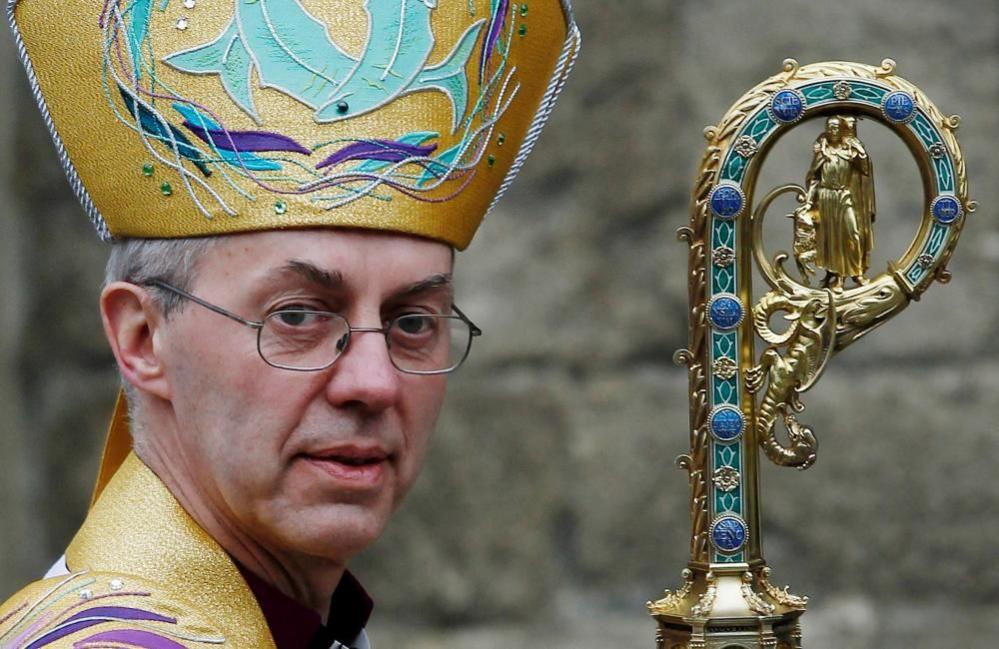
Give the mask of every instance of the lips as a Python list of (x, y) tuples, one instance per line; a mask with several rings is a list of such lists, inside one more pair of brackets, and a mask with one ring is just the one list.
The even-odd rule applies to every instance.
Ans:
[(333, 447), (302, 455), (306, 463), (321, 471), (345, 488), (362, 489), (369, 489), (379, 486), (383, 479), (390, 456), (381, 446), (366, 446), (350, 444)]

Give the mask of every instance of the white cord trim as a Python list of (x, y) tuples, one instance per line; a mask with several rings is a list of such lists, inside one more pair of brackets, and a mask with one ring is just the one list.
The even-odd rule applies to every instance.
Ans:
[(39, 108), (46, 126), (52, 137), (61, 165), (74, 192), (103, 241), (112, 241), (114, 238), (109, 229), (105, 220), (97, 209), (71, 161), (63, 142), (55, 126), (44, 98), (36, 75), (28, 55), (26, 47), (15, 19), (15, 9), (19, 0), (7, 0), (7, 18), (13, 33), (15, 43), (19, 57), (26, 70), (32, 94)]

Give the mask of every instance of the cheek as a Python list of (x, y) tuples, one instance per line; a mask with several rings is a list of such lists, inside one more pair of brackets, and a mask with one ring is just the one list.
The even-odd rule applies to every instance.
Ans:
[(400, 491), (397, 495), (397, 501), (401, 499), (413, 484), (422, 466), (427, 450), (446, 393), (447, 375), (440, 376), (422, 376), (406, 377), (413, 379), (404, 386), (406, 406), (404, 422), (405, 450), (405, 460), (400, 470)]
[(234, 512), (245, 512), (254, 507), (254, 501), (272, 498), (279, 489), (280, 472), (288, 439), (298, 425), (317, 388), (304, 379), (313, 377), (293, 375), (274, 370), (263, 363), (250, 343), (252, 356), (248, 356), (235, 346), (243, 340), (234, 335), (226, 340), (203, 338), (184, 349), (185, 360), (176, 365), (175, 409), (181, 436), (190, 461), (196, 464), (203, 483), (210, 484), (223, 502)]

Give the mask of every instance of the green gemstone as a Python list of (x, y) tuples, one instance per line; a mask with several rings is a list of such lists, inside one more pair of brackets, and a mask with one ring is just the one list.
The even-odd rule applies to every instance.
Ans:
[(164, 196), (168, 196), (172, 195), (172, 188), (169, 182), (163, 182), (160, 187), (161, 192)]
[(487, 163), (489, 167), (493, 167), (496, 161), (496, 157), (491, 154), (487, 156)]
[(526, 24), (521, 24), (518, 30), (518, 32), (521, 37), (526, 36), (528, 29)]
[(276, 214), (281, 215), (286, 214), (288, 207), (286, 202), (282, 200), (278, 200), (274, 205), (274, 210)]
[(503, 146), (506, 140), (506, 136), (505, 133), (499, 133), (497, 139), (497, 145), (499, 146)]
[(520, 11), (519, 9), (520, 16), (525, 17), (528, 15), (528, 5), (525, 3), (520, 6)]
[(154, 171), (154, 167), (152, 163), (147, 163), (143, 165), (142, 170), (143, 175), (147, 177), (151, 177)]

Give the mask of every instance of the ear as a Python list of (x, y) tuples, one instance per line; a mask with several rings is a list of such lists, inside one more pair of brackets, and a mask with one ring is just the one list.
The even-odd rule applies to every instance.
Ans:
[(143, 288), (126, 282), (113, 282), (103, 289), (100, 299), (101, 314), (105, 333), (123, 377), (138, 389), (169, 401), (171, 393), (163, 362), (160, 356), (157, 341), (163, 325), (163, 315)]

